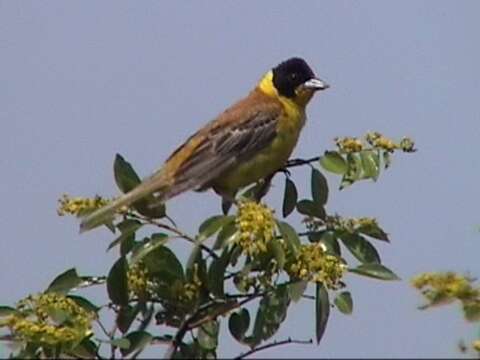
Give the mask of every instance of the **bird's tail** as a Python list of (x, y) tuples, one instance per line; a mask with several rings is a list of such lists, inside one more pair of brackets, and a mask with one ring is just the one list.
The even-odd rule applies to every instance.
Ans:
[[(160, 191), (165, 185), (164, 177), (160, 174), (157, 174), (149, 178), (127, 193), (121, 196), (105, 206), (84, 217), (80, 224), (80, 233), (90, 230), (103, 224), (113, 217), (113, 216), (122, 206), (128, 206), (150, 194)], [(159, 198), (162, 198), (161, 194)]]

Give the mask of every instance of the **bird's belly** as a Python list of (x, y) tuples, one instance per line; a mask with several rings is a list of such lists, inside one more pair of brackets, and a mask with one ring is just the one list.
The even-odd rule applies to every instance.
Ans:
[(224, 173), (217, 178), (213, 185), (216, 190), (220, 190), (227, 193), (233, 193), (237, 190), (270, 175), (283, 167), (290, 156), (297, 142), (300, 130), (293, 128), (288, 131), (280, 132), (270, 145), (262, 150), (255, 156), (237, 165)]

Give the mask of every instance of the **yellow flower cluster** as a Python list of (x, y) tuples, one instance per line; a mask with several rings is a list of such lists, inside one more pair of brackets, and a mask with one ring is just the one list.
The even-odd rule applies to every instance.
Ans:
[(313, 230), (317, 230), (315, 229), (324, 224), (328, 230), (344, 231), (350, 233), (354, 233), (358, 231), (363, 228), (380, 228), (376, 219), (371, 217), (349, 218), (344, 218), (335, 214), (334, 216), (327, 216), (325, 222), (319, 223), (312, 222), (312, 221), (307, 219), (307, 226)]
[(200, 294), (200, 290), (202, 286), (202, 283), (198, 275), (198, 266), (199, 265), (195, 264), (193, 270), (193, 276), (192, 281), (186, 282), (176, 281), (172, 287), (172, 291), (173, 297), (185, 306), (188, 306), (195, 303), (198, 299)]
[(336, 145), (337, 145), (339, 149), (347, 153), (350, 153), (359, 152), (363, 150), (363, 145), (361, 140), (355, 137), (344, 137), (340, 138), (335, 138)]
[(181, 293), (180, 300), (189, 303), (196, 302), (198, 299), (200, 294), (200, 290), (202, 286), (202, 283), (199, 277), (198, 272), (198, 264), (195, 264), (193, 268), (193, 277), (191, 282), (188, 282), (183, 285), (183, 292)]
[(127, 274), (128, 282), (128, 287), (131, 292), (136, 295), (140, 298), (144, 299), (148, 297), (151, 292), (151, 284), (148, 277), (148, 272), (145, 266), (140, 262), (130, 267), (130, 268)]
[[(369, 132), (364, 136), (364, 140), (373, 148), (383, 150), (391, 153), (398, 149), (399, 149), (405, 152), (413, 152), (417, 150), (414, 147), (414, 142), (412, 139), (405, 137), (398, 143), (378, 132)], [(339, 150), (345, 153), (353, 153), (360, 152), (368, 147), (360, 138), (354, 137), (340, 137), (334, 139)]]
[(397, 144), (392, 140), (384, 136), (378, 132), (371, 132), (366, 134), (365, 138), (368, 143), (372, 146), (376, 148), (382, 149), (389, 152), (393, 152), (397, 149), (400, 149), (405, 152), (412, 152), (416, 151), (414, 147), (414, 142), (412, 139), (405, 137)]
[(61, 198), (58, 200), (59, 204), (57, 211), (58, 216), (71, 215), (80, 216), (100, 208), (108, 204), (111, 201), (98, 196), (93, 198), (75, 197), (71, 197), (67, 194), (63, 194)]
[(255, 272), (245, 273), (241, 273), (235, 276), (233, 280), (236, 287), (240, 292), (247, 293), (251, 289), (258, 289), (260, 288), (267, 289), (271, 288), (274, 282), (275, 275), (277, 275), (279, 270), (278, 265), (275, 261), (270, 261), (261, 271)]
[(403, 152), (415, 152), (416, 150), (414, 146), (415, 145), (413, 140), (409, 138), (404, 137), (400, 142), (400, 144), (399, 145)]
[(201, 284), (202, 283), (192, 282), (190, 283), (185, 283), (179, 297), (180, 301), (185, 302), (190, 302), (195, 301), (198, 297), (199, 291)]
[(462, 304), (465, 316), (470, 321), (476, 321), (480, 320), (480, 288), (475, 288), (472, 284), (473, 280), (464, 276), (451, 272), (444, 273), (424, 273), (415, 277), (411, 280), (412, 286), (420, 290), (428, 302), (428, 304), (422, 307), (425, 308), (436, 305), (447, 304), (459, 299)]
[(233, 280), (236, 287), (240, 292), (247, 293), (251, 288), (255, 288), (259, 285), (259, 281), (258, 277), (253, 275), (249, 276), (248, 274), (240, 274), (236, 276), (235, 276)]
[(273, 214), (273, 211), (264, 205), (251, 201), (244, 201), (239, 204), (237, 216), (235, 221), (239, 236), (234, 238), (234, 242), (238, 244), (243, 250), (247, 254), (252, 257), (267, 251), (267, 244), (275, 237), (275, 222)]
[(319, 243), (314, 243), (301, 246), (295, 260), (291, 264), (287, 265), (287, 271), (291, 277), (314, 282), (322, 282), (327, 288), (336, 289), (347, 268), (346, 264), (339, 258), (335, 256), (326, 254), (326, 250), (323, 244)]
[(480, 297), (480, 290), (472, 287), (472, 280), (464, 276), (462, 276), (452, 272), (448, 272), (444, 273), (423, 273), (413, 278), (411, 282), (414, 287), (420, 290), (425, 290), (424, 293), (428, 300), (432, 300), (439, 299), (447, 301), (448, 300), (452, 301), (456, 299), (463, 300), (471, 300)]
[(380, 132), (371, 132), (366, 134), (365, 138), (367, 142), (373, 146), (373, 147), (382, 149), (389, 152), (393, 152), (395, 150), (399, 148), (399, 147), (395, 142), (379, 133)]
[(81, 307), (74, 301), (62, 295), (54, 293), (47, 293), (36, 296), (30, 296), (20, 301), (17, 306), (17, 312), (7, 317), (2, 325), (9, 327), (15, 337), (27, 342), (31, 342), (38, 343), (42, 346), (68, 346), (73, 347), (86, 337), (92, 333), (91, 324), (97, 314), (88, 311)]

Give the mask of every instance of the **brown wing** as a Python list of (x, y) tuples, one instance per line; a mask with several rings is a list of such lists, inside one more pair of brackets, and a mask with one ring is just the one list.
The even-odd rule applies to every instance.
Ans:
[[(193, 136), (172, 155), (166, 162), (175, 161), (175, 157), (186, 157), (176, 168), (173, 176), (175, 180), (168, 189), (159, 194), (159, 200), (164, 201), (186, 190), (203, 187), (225, 171), (243, 161), (247, 160), (253, 156), (260, 150), (269, 145), (276, 135), (277, 123), (282, 109), (280, 105), (265, 96), (257, 100), (251, 96), (228, 110)], [(185, 156), (189, 152), (190, 156)]]

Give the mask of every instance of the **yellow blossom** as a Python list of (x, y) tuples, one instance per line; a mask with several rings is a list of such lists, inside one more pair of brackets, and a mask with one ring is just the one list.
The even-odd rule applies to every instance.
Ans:
[(400, 142), (400, 144), (399, 145), (403, 152), (415, 152), (416, 150), (414, 146), (415, 145), (413, 140), (409, 138), (404, 137)]
[(198, 300), (200, 295), (200, 291), (202, 284), (198, 274), (198, 264), (195, 264), (193, 270), (192, 278), (191, 281), (187, 282), (176, 281), (172, 287), (172, 291), (174, 298), (184, 305), (184, 306), (188, 306), (194, 304)]
[(148, 278), (148, 273), (146, 267), (140, 262), (130, 267), (130, 268), (127, 274), (128, 282), (128, 286), (129, 290), (140, 298), (145, 298), (149, 296), (150, 290), (151, 285)]
[(292, 277), (308, 281), (319, 282), (324, 283), (326, 287), (334, 289), (338, 287), (339, 282), (343, 276), (346, 270), (346, 266), (341, 259), (335, 256), (327, 254), (324, 244), (320, 243), (315, 243), (301, 246), (297, 255), (294, 261), (287, 265), (287, 271)]
[(374, 145), (375, 147), (384, 149), (385, 150), (389, 152), (393, 152), (394, 150), (398, 148), (398, 145), (396, 144), (390, 139), (383, 137), (380, 138), (375, 141)]
[(439, 273), (427, 272), (414, 277), (411, 281), (412, 286), (420, 290), (428, 302), (423, 308), (436, 305), (446, 304), (458, 300), (462, 303), (465, 316), (469, 321), (477, 321), (480, 310), (480, 289), (472, 286), (473, 279), (451, 272)]
[(98, 196), (93, 198), (75, 197), (71, 197), (64, 193), (58, 201), (59, 205), (57, 212), (59, 216), (69, 215), (73, 215), (78, 216), (93, 211), (102, 207), (109, 203), (111, 201)]
[(355, 137), (345, 137), (341, 138), (336, 138), (335, 141), (340, 150), (342, 150), (348, 153), (351, 153), (358, 152), (362, 151), (363, 147), (362, 141)]
[(235, 221), (239, 236), (234, 238), (234, 242), (240, 246), (246, 254), (253, 257), (259, 254), (267, 251), (267, 244), (274, 238), (275, 232), (275, 222), (272, 210), (262, 204), (251, 201), (243, 201), (239, 206), (237, 216)]
[(199, 277), (198, 272), (198, 266), (196, 263), (193, 270), (193, 278), (191, 282), (188, 282), (183, 285), (183, 292), (180, 296), (180, 300), (188, 303), (189, 302), (195, 302), (198, 300), (202, 283)]
[(74, 301), (62, 295), (54, 293), (46, 293), (40, 295), (30, 296), (20, 301), (17, 305), (17, 312), (7, 317), (3, 325), (9, 327), (15, 337), (26, 342), (33, 342), (38, 343), (43, 346), (74, 346), (87, 336), (92, 333), (91, 324), (97, 314), (86, 310), (80, 306)]

